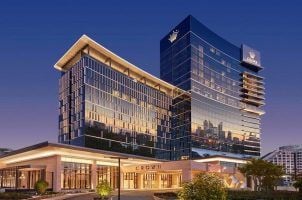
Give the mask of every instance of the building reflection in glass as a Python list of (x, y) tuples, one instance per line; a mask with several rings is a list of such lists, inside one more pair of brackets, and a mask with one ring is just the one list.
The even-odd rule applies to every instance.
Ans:
[(176, 139), (172, 151), (174, 155), (172, 159), (180, 159), (190, 157), (196, 157), (220, 154), (243, 157), (256, 156), (260, 156), (260, 116), (264, 113), (260, 108), (264, 103), (264, 87), (263, 78), (257, 74), (261, 68), (249, 65), (246, 65), (241, 62), (241, 49), (223, 39), (199, 22), (192, 16), (189, 16), (172, 30), (178, 30), (177, 39), (173, 42), (169, 41), (170, 33), (161, 40), (161, 78), (166, 81), (188, 92), (189, 97), (179, 96), (173, 102), (172, 123), (176, 126), (172, 126), (173, 137)]
[(171, 137), (170, 128), (170, 123), (171, 111), (169, 110), (172, 102), (172, 97), (159, 89), (154, 88), (135, 80), (124, 74), (86, 55), (69, 70), (63, 73), (60, 82), (60, 108), (59, 123), (60, 129), (59, 142), (107, 150), (140, 155), (168, 159), (170, 159), (170, 141)]

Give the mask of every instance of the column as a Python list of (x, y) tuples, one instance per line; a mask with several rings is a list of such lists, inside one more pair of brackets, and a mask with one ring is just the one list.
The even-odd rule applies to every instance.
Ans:
[(97, 176), (97, 168), (96, 161), (94, 160), (92, 165), (91, 168), (91, 189), (95, 190), (98, 183)]
[(191, 181), (192, 177), (191, 170), (187, 169), (183, 169), (182, 172), (182, 182), (186, 182)]
[(62, 171), (61, 162), (61, 156), (56, 156), (56, 164), (54, 172), (53, 181), (54, 181), (53, 188), (54, 186), (53, 190), (54, 192), (58, 192), (61, 191), (62, 187), (61, 183), (63, 176), (61, 179), (61, 169)]

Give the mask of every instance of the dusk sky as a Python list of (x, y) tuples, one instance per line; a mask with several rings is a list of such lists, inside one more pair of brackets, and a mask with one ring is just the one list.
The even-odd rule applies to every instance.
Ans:
[(301, 62), (302, 56), (302, 1), (259, 1), (214, 1), (210, 0), (190, 1), (171, 0), (167, 1), (70, 1), (55, 0), (47, 1), (12, 1), (1, 1), (0, 8), (0, 108), (0, 147), (6, 147), (15, 149), (45, 141), (57, 142), (58, 129), (58, 84), (59, 72), (52, 67), (65, 52), (82, 34), (86, 34), (109, 49), (132, 63), (154, 75), (159, 76), (159, 41), (165, 35), (176, 25), (188, 15), (191, 14), (219, 35), (238, 46), (244, 43), (260, 51), (264, 68), (260, 75), (265, 76), (266, 98), (265, 114), (262, 121), (262, 154), (266, 153), (281, 145), (302, 144), (302, 92), (301, 85), (302, 67)]

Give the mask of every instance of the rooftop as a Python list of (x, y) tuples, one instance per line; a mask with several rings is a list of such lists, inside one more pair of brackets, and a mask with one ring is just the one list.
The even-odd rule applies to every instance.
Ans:
[(82, 35), (69, 49), (57, 62), (54, 66), (54, 68), (60, 71), (65, 71), (72, 67), (81, 57), (83, 53), (88, 55), (101, 62), (104, 63), (118, 71), (127, 75), (135, 80), (143, 83), (149, 86), (160, 90), (164, 92), (170, 92), (178, 88), (160, 79), (141, 69), (124, 59), (109, 50), (86, 35)]

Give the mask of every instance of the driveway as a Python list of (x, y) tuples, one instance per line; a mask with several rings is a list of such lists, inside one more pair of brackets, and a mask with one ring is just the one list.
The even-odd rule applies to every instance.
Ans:
[[(154, 191), (122, 191), (121, 194), (121, 200), (153, 200), (153, 197)], [(111, 199), (113, 200), (117, 200), (118, 199), (117, 196), (115, 196)]]
[[(153, 200), (153, 195), (155, 191), (122, 191), (121, 194), (121, 200)], [(94, 197), (96, 197), (96, 194), (91, 194), (85, 194), (73, 196), (74, 195), (66, 195), (63, 197), (57, 198), (53, 198), (53, 200), (93, 200)], [(116, 191), (114, 194), (113, 192), (113, 197), (109, 200), (118, 200)], [(49, 198), (48, 200), (50, 200)]]

